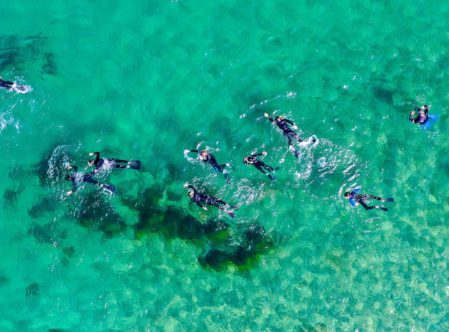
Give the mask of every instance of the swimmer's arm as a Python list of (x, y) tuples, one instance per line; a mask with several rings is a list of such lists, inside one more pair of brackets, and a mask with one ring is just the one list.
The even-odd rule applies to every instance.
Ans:
[(185, 155), (189, 153), (199, 153), (199, 150), (191, 150), (185, 149), (184, 152)]
[(415, 111), (411, 111), (413, 112), (410, 112), (409, 117), (409, 121), (413, 123), (418, 123), (419, 121), (419, 117), (417, 117), (415, 116), (416, 112)]
[(77, 189), (77, 185), (76, 185), (75, 181), (72, 181), (72, 190), (67, 191), (67, 196), (69, 196), (74, 193)]
[(284, 119), (284, 121), (291, 125), (295, 130), (299, 128), (295, 125), (297, 124), (295, 124), (291, 121), (287, 119)]
[(92, 152), (94, 153), (89, 153), (90, 156), (95, 156), (94, 164), (95, 162), (95, 164), (98, 163), (99, 159), (100, 161), (100, 152)]
[(196, 189), (191, 185), (185, 185), (185, 188), (189, 188), (195, 191), (196, 193)]
[(252, 154), (251, 157), (255, 157), (262, 156), (268, 154), (264, 151), (260, 153), (258, 153)]
[(270, 117), (268, 113), (264, 113), (264, 115), (270, 122), (274, 123), (276, 121), (274, 119)]
[(198, 202), (195, 202), (199, 207), (205, 210), (208, 210), (206, 206), (204, 206)]

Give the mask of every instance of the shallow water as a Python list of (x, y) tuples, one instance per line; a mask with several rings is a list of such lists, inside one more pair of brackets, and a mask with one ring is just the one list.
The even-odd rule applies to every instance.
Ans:
[[(33, 86), (33, 92), (23, 95), (0, 91), (0, 170), (4, 175), (0, 185), (0, 252), (0, 330), (17, 331), (178, 330), (264, 330), (283, 331), (384, 330), (447, 331), (449, 284), (447, 265), (449, 234), (447, 225), (449, 161), (446, 109), (449, 72), (447, 15), (449, 4), (395, 1), (388, 4), (369, 1), (340, 1), (331, 5), (307, 1), (161, 1), (69, 2), (43, 1), (0, 2), (0, 76)], [(104, 156), (142, 160), (142, 171), (117, 170), (101, 179), (118, 187), (112, 198), (88, 186), (71, 197), (64, 196), (71, 184), (63, 180), (63, 163), (71, 162), (86, 170), (87, 152), (102, 151)], [(295, 162), (282, 135), (262, 117), (265, 112), (285, 115), (297, 123), (304, 138), (315, 134), (320, 141), (317, 147), (303, 152), (301, 162)], [(186, 181), (233, 204), (242, 203), (233, 220), (211, 208), (206, 212), (189, 203), (183, 186)], [(365, 192), (396, 198), (388, 213), (351, 208), (343, 198), (343, 191), (360, 184)], [(198, 146), (211, 148), (220, 163), (231, 162), (231, 184), (200, 163), (188, 163), (182, 151)], [(254, 151), (268, 151), (265, 162), (279, 168), (275, 183), (242, 163), (243, 157)], [(440, 118), (430, 130), (423, 130), (407, 122), (408, 111), (426, 102)]]

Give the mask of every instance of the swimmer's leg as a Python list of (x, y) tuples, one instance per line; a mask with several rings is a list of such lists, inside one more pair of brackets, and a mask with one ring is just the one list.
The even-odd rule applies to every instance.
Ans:
[(270, 166), (265, 164), (264, 166), (265, 168), (268, 172), (272, 172), (274, 171), (279, 170), (279, 167), (274, 168)]
[(1, 80), (0, 83), (0, 87), (3, 88), (8, 89), (12, 89), (14, 85), (14, 82), (9, 81), (5, 81)]
[(112, 159), (107, 159), (114, 162), (113, 167), (116, 168), (120, 168), (124, 169), (125, 168), (136, 169), (140, 169), (141, 163), (139, 160), (133, 160), (127, 161), (129, 160), (123, 160), (111, 158)]
[[(256, 166), (256, 167), (259, 171), (268, 176), (269, 179), (273, 181), (274, 179), (275, 181), (275, 176), (269, 172), (272, 172), (273, 170), (273, 168), (267, 165), (260, 166), (262, 167)], [(263, 169), (264, 167), (265, 169), (265, 170)]]
[(85, 175), (82, 179), (82, 181), (86, 183), (90, 183), (96, 185), (101, 186), (101, 182), (100, 184), (97, 180), (93, 179), (90, 175)]
[(123, 165), (115, 163), (113, 166), (113, 168), (125, 169), (130, 167), (127, 166), (129, 165)]
[(298, 157), (299, 159), (300, 155), (299, 151), (296, 150), (292, 143), (290, 139), (289, 138), (288, 144), (289, 150), (294, 154), (297, 159)]
[(363, 201), (359, 201), (359, 202), (366, 210), (375, 209), (380, 209), (384, 211), (388, 211), (388, 209), (382, 206), (377, 206), (379, 205), (373, 206), (369, 206)]
[(108, 158), (107, 160), (117, 163), (124, 163), (126, 164), (130, 162), (126, 160), (117, 159), (113, 158)]
[(256, 168), (257, 169), (264, 174), (266, 174), (266, 172), (262, 167), (258, 165), (254, 165)]
[(394, 202), (394, 199), (392, 198), (383, 198), (373, 195), (368, 195), (368, 198), (373, 199), (379, 200), (383, 202)]

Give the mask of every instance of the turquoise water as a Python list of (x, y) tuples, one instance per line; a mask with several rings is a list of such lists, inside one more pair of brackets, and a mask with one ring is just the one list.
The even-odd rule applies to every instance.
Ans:
[[(448, 3), (349, 1), (330, 3), (306, 1), (87, 1), (41, 1), (0, 2), (0, 76), (33, 86), (33, 92), (23, 95), (0, 91), (1, 208), (0, 213), (0, 331), (46, 331), (54, 328), (69, 331), (199, 331), (314, 331), (449, 330), (449, 273), (447, 267), (449, 232), (447, 225), (449, 161), (446, 106), (449, 100)], [(117, 186), (117, 194), (111, 198), (89, 186), (70, 197), (64, 196), (71, 184), (63, 180), (63, 163), (69, 161), (84, 169), (90, 151), (102, 151), (105, 156), (142, 160), (142, 172), (118, 170), (102, 180)], [(321, 142), (297, 163), (287, 150), (284, 138), (261, 116), (266, 112), (285, 115), (296, 122), (305, 138), (315, 134)], [(186, 181), (233, 204), (243, 203), (233, 220), (211, 208), (206, 212), (190, 204), (183, 188)], [(343, 198), (345, 189), (361, 184), (364, 192), (396, 198), (388, 213), (351, 208)], [(212, 150), (219, 162), (232, 162), (231, 184), (202, 164), (190, 164), (182, 155), (199, 144)], [(267, 150), (266, 163), (280, 167), (275, 184), (240, 161), (252, 151)], [(407, 122), (408, 111), (426, 102), (440, 118), (432, 129), (427, 132)]]

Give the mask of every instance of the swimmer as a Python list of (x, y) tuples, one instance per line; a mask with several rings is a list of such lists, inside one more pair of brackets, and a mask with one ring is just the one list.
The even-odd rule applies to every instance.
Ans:
[(409, 121), (416, 124), (424, 125), (429, 119), (429, 117), (428, 112), (430, 108), (428, 105), (424, 105), (419, 108), (417, 106), (414, 111), (411, 111), (409, 115)]
[(202, 204), (214, 206), (223, 211), (227, 213), (230, 217), (234, 218), (234, 211), (237, 207), (232, 207), (225, 202), (219, 199), (199, 192), (191, 185), (185, 185), (186, 188), (188, 188), (188, 195), (193, 202), (203, 209), (208, 211), (208, 208)]
[(111, 158), (105, 159), (107, 158), (100, 158), (100, 152), (89, 153), (90, 156), (95, 156), (95, 160), (89, 160), (88, 163), (91, 166), (95, 166), (94, 174), (101, 171), (101, 170), (114, 168), (129, 169), (134, 169), (139, 170), (142, 163), (138, 160), (132, 160), (130, 161)]
[(214, 156), (206, 150), (186, 150), (188, 149), (184, 150), (184, 154), (185, 156), (189, 153), (197, 153), (200, 160), (211, 165), (214, 170), (220, 173), (223, 173), (225, 178), (228, 183), (230, 182), (229, 176), (227, 170), (224, 168), (232, 166), (228, 163), (224, 164), (219, 164)]
[(82, 183), (90, 183), (95, 185), (107, 191), (111, 194), (115, 192), (115, 187), (112, 185), (107, 184), (103, 184), (94, 179), (93, 178), (94, 172), (84, 174), (80, 172), (78, 172), (78, 168), (75, 166), (71, 167), (73, 166), (68, 165), (67, 168), (69, 170), (73, 170), (73, 173), (70, 174), (65, 176), (65, 179), (72, 182), (73, 189), (67, 192), (67, 196), (69, 196), (78, 189), (78, 186)]
[(298, 130), (298, 127), (291, 121), (287, 119), (282, 116), (278, 116), (274, 119), (270, 117), (268, 113), (264, 113), (264, 116), (274, 124), (275, 124), (282, 130), (283, 134), (288, 140), (288, 145), (289, 149), (297, 158), (300, 156), (300, 152), (294, 148), (293, 143), (296, 142), (300, 143), (300, 147), (306, 147), (313, 144), (317, 142), (316, 136), (313, 136), (306, 141), (308, 142), (304, 142), (300, 137), (294, 130)]
[(389, 210), (385, 207), (377, 205), (373, 206), (368, 206), (365, 201), (368, 199), (373, 199), (378, 200), (384, 202), (394, 202), (394, 198), (382, 198), (377, 196), (371, 195), (358, 194), (361, 188), (360, 186), (355, 188), (351, 191), (345, 192), (344, 197), (347, 198), (352, 206), (355, 207), (358, 203), (363, 206), (366, 210), (375, 209), (380, 209), (384, 211), (388, 211)]
[(252, 154), (251, 156), (246, 157), (243, 159), (243, 163), (248, 165), (252, 165), (264, 174), (266, 174), (270, 180), (275, 180), (276, 178), (272, 173), (271, 175), (272, 172), (278, 169), (279, 168), (274, 168), (266, 164), (262, 161), (256, 158), (259, 156), (266, 156), (268, 152), (264, 151), (256, 154)]
[(8, 81), (6, 81), (0, 78), (0, 88), (2, 88), (19, 93), (26, 93), (30, 91), (30, 87), (29, 87), (25, 85), (21, 85), (14, 82)]

